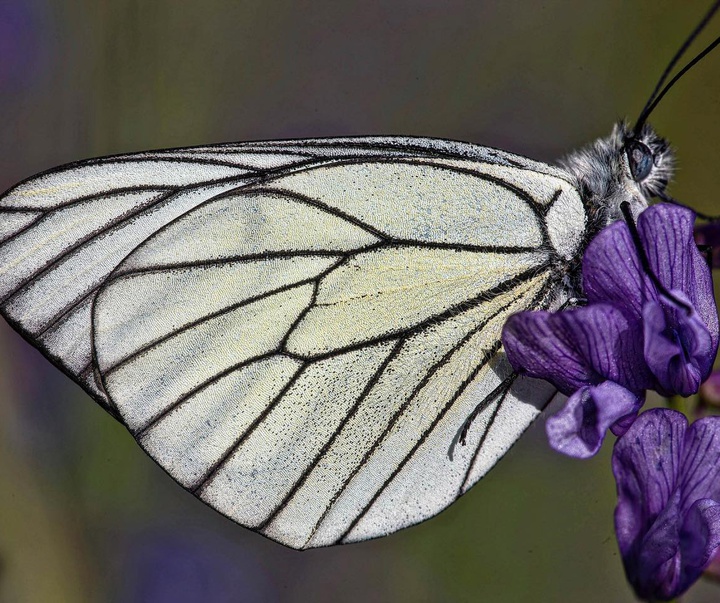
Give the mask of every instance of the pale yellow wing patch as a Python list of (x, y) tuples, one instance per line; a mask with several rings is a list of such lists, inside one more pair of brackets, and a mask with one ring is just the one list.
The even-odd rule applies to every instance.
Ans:
[(354, 255), (321, 280), (314, 305), (294, 329), (287, 341), (287, 350), (300, 356), (310, 357), (408, 329), (477, 299), (495, 287), (546, 262), (548, 257), (543, 252), (508, 254), (474, 252), (418, 247), (386, 247)]

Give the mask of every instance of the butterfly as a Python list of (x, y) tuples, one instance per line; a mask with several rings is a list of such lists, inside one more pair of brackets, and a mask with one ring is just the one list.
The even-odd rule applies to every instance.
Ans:
[(663, 198), (673, 163), (667, 144), (644, 123), (662, 92), (661, 82), (633, 129), (619, 124), (613, 133), (555, 167), (503, 151), (466, 143), (415, 137), (359, 137), (224, 144), (121, 155), (68, 164), (23, 181), (0, 196), (0, 311), (10, 324), (129, 430), (140, 446), (182, 486), (225, 516), (278, 542), (299, 549), (359, 541), (388, 534), (434, 516), (463, 494), (493, 467), (557, 393), (548, 383), (516, 375), (504, 357), (499, 334), (508, 315), (526, 309), (558, 309), (573, 301), (583, 249), (600, 228), (621, 216), (623, 202), (637, 215), (654, 195)]

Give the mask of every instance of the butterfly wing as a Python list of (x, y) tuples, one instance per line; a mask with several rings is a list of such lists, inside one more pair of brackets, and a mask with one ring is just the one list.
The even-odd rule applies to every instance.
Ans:
[(109, 411), (114, 412), (94, 373), (90, 352), (90, 309), (99, 286), (130, 251), (161, 227), (214, 195), (300, 167), (345, 158), (378, 157), (468, 157), (508, 166), (524, 165), (537, 171), (554, 169), (504, 152), (463, 143), (433, 139), (394, 137), (297, 140), (207, 146), (123, 155), (74, 163), (44, 172), (13, 187), (0, 198), (0, 312), (27, 339)]
[[(577, 191), (552, 168), (484, 147), (424, 139), (374, 138), (258, 143), (141, 154), (78, 164), (19, 185), (2, 199), (2, 212), (17, 217), (3, 247), (3, 314), (124, 421), (143, 447), (182, 485), (233, 520), (297, 549), (381, 536), (435, 515), (475, 483), (522, 433), (553, 393), (524, 379), (513, 380), (500, 349), (499, 331), (510, 312), (559, 303), (557, 261), (577, 253), (586, 221)], [(478, 405), (480, 411), (464, 446), (457, 445), (461, 428)]]

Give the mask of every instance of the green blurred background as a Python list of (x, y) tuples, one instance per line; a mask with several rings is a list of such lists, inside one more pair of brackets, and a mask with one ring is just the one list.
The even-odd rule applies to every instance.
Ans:
[[(710, 2), (641, 0), (524, 2), (464, 0), (319, 0), (0, 0), (0, 190), (41, 170), (76, 159), (128, 151), (226, 141), (357, 134), (412, 134), (467, 140), (550, 161), (608, 131), (617, 118), (636, 116), (669, 58)], [(484, 481), (437, 518), (385, 539), (297, 554), (222, 518), (176, 485), (136, 445), (128, 433), (4, 324), (0, 325), (0, 600), (9, 602), (362, 601), (588, 601), (634, 601), (624, 577), (613, 533), (614, 484), (609, 468), (609, 443), (597, 458), (581, 463), (548, 452), (540, 420)], [(658, 108), (651, 122), (678, 148), (679, 172), (671, 193), (698, 209), (718, 211), (717, 180), (720, 152), (720, 50), (689, 75)], [(683, 601), (718, 601), (720, 586), (701, 583)], [(720, 18), (700, 41), (705, 43), (720, 31)]]

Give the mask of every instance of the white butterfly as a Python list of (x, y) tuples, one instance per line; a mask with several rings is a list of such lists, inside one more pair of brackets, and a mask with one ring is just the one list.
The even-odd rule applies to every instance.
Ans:
[(398, 137), (320, 139), (221, 145), (132, 154), (74, 163), (24, 181), (0, 197), (0, 310), (10, 323), (129, 429), (143, 448), (184, 487), (231, 519), (291, 547), (304, 548), (363, 540), (387, 534), (434, 516), (474, 485), (512, 445), (555, 394), (547, 383), (514, 376), (501, 350), (500, 331), (509, 314), (522, 310), (559, 307), (572, 295), (582, 250), (601, 225), (620, 216), (619, 203), (626, 201), (637, 211), (647, 205), (649, 193), (663, 190), (669, 173), (667, 149), (648, 128), (634, 134), (621, 129), (558, 168), (486, 147), (435, 139)]
[(149, 153), (79, 163), (38, 176), (7, 192), (0, 205), (5, 240), (0, 249), (0, 292), (4, 316), (21, 332), (127, 426), (147, 452), (184, 486), (231, 519), (296, 548), (378, 537), (436, 514), (474, 484), (523, 432), (554, 392), (547, 386), (539, 393), (522, 379), (488, 402), (470, 431), (467, 446), (455, 446), (459, 431), (474, 408), (512, 373), (499, 350), (500, 329), (510, 312), (560, 303), (565, 296), (557, 266), (577, 256), (587, 221), (582, 202), (566, 172), (505, 153), (471, 145), (412, 138), (359, 138), (231, 145)]

